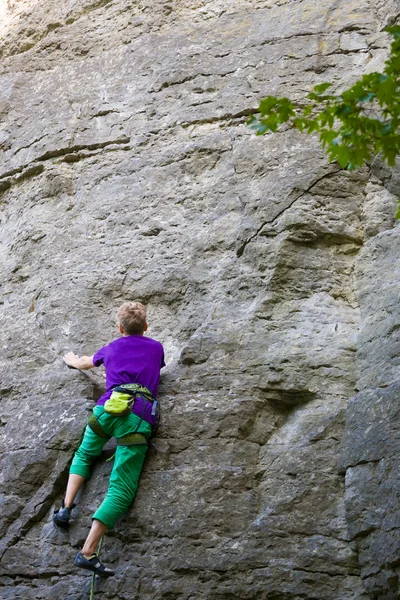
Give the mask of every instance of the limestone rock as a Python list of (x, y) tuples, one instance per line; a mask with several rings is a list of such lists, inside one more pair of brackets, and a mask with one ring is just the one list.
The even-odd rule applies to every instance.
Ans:
[(400, 315), (397, 298), (400, 267), (397, 253), (399, 249), (398, 228), (391, 231), (383, 231), (370, 240), (363, 250), (358, 267), (360, 305), (362, 317), (358, 343), (359, 381), (360, 393), (349, 403), (340, 459), (341, 467), (346, 473), (346, 489), (345, 500), (350, 537), (357, 542), (362, 577), (366, 588), (373, 599), (394, 600), (399, 595), (399, 569), (400, 541), (398, 517), (399, 495), (398, 473), (399, 465), (399, 378), (397, 325)]
[[(106, 490), (111, 464), (99, 461), (80, 498), (70, 531), (57, 531), (50, 520), (62, 497), (69, 466), (90, 409), (104, 390), (102, 369), (86, 375), (65, 369), (61, 356), (68, 350), (90, 355), (116, 336), (114, 312), (123, 300), (134, 298), (149, 304), (150, 335), (164, 343), (167, 363), (160, 390), (164, 422), (148, 459), (134, 506), (107, 537), (101, 556), (117, 570), (114, 579), (98, 582), (97, 594), (109, 599), (274, 600), (387, 600), (397, 587), (397, 508), (395, 419), (382, 428), (374, 390), (378, 389), (390, 415), (396, 415), (397, 346), (398, 230), (394, 222), (398, 175), (376, 162), (351, 174), (328, 162), (316, 139), (289, 131), (256, 139), (244, 123), (262, 97), (271, 93), (302, 99), (312, 85), (330, 80), (343, 87), (367, 71), (383, 67), (388, 39), (381, 29), (399, 15), (398, 2), (293, 2), (282, 0), (69, 1), (23, 0), (0, 4), (1, 58), (0, 90), (1, 400), (1, 598), (83, 600), (89, 596), (89, 581), (73, 567), (73, 558), (88, 532), (90, 518)], [(377, 463), (366, 463), (369, 420), (380, 442)], [(365, 399), (370, 417), (357, 417)], [(338, 469), (339, 445), (345, 428), (341, 464)], [(387, 499), (376, 498), (379, 490), (388, 490)]]

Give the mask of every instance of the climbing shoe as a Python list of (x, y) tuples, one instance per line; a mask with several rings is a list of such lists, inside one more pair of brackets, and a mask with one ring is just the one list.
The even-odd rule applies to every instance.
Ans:
[(80, 551), (74, 559), (74, 564), (79, 567), (90, 571), (102, 577), (109, 577), (114, 575), (116, 573), (110, 569), (105, 567), (101, 562), (96, 553), (92, 554), (90, 558), (86, 558)]
[(59, 509), (54, 511), (53, 521), (57, 526), (66, 528), (67, 527), (68, 527), (72, 509), (75, 507), (75, 504), (72, 505), (72, 507), (65, 507), (64, 502), (63, 500), (62, 503), (62, 507)]

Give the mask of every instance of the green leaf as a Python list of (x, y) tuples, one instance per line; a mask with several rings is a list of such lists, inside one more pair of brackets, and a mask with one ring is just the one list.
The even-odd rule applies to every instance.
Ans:
[(309, 120), (308, 123), (305, 128), (308, 134), (315, 132), (319, 130), (319, 126), (316, 120)]
[(338, 146), (337, 157), (337, 159), (341, 167), (344, 168), (348, 165), (349, 161), (349, 152), (347, 148), (347, 147), (343, 146)]
[(340, 103), (336, 108), (335, 112), (335, 116), (339, 117), (339, 118), (348, 116), (354, 112), (354, 108), (344, 103)]
[(307, 123), (308, 123), (308, 120), (303, 118), (298, 117), (293, 120), (293, 127), (297, 128), (298, 130), (302, 132), (305, 128)]
[(326, 129), (322, 129), (320, 132), (320, 139), (324, 147), (325, 146), (333, 143), (337, 135), (337, 132), (332, 130)]
[(324, 82), (313, 87), (314, 92), (318, 95), (323, 94), (327, 89), (333, 85), (332, 83), (328, 82)]
[(278, 100), (279, 99), (273, 96), (268, 96), (260, 101), (259, 110), (261, 114), (261, 115), (265, 115), (269, 113), (270, 112), (272, 108), (276, 107)]
[(370, 93), (366, 93), (364, 96), (360, 97), (357, 99), (359, 103), (369, 102), (374, 98), (376, 97), (376, 94), (371, 92)]
[(386, 135), (392, 132), (392, 123), (390, 122), (384, 124), (381, 130), (382, 135)]
[(385, 27), (383, 31), (387, 32), (393, 35), (394, 39), (396, 40), (400, 40), (400, 27), (399, 25), (395, 25), (393, 26), (389, 26)]
[(277, 108), (279, 115), (279, 121), (282, 123), (287, 122), (290, 118), (290, 117), (295, 115), (295, 113), (293, 105), (291, 101), (290, 101), (286, 98), (282, 98)]
[(263, 123), (260, 122), (256, 128), (256, 134), (259, 135), (263, 135), (268, 131), (268, 127)]

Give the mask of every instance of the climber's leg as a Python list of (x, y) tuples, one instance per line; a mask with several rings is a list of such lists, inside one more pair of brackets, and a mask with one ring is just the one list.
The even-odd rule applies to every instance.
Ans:
[(103, 577), (108, 577), (114, 575), (114, 571), (104, 566), (101, 562), (95, 551), (102, 537), (106, 534), (107, 528), (103, 523), (97, 520), (93, 520), (91, 530), (83, 548), (81, 552), (78, 553), (74, 560), (74, 564), (79, 567), (90, 571)]
[(93, 519), (91, 529), (88, 536), (82, 549), (82, 554), (87, 558), (91, 556), (96, 550), (101, 539), (107, 531), (107, 526), (103, 523), (97, 519)]
[(62, 507), (56, 511), (53, 517), (53, 521), (57, 526), (64, 527), (68, 526), (71, 515), (71, 511), (74, 506), (74, 500), (79, 490), (85, 481), (91, 474), (91, 466), (94, 459), (101, 454), (102, 448), (108, 440), (96, 434), (88, 424), (85, 430), (83, 439), (79, 447), (74, 456), (70, 469), (70, 473), (67, 485), (66, 495), (62, 503)]
[(64, 504), (66, 507), (71, 508), (74, 502), (76, 496), (78, 492), (82, 486), (85, 481), (84, 477), (80, 475), (71, 473), (69, 476), (66, 493), (65, 495)]
[(117, 520), (127, 511), (133, 500), (136, 494), (146, 452), (147, 452), (147, 445), (130, 445), (126, 446), (118, 445), (116, 449), (116, 453), (112, 472), (110, 478), (109, 486), (104, 500), (93, 516), (92, 518), (100, 521), (106, 525), (108, 529), (112, 528)]
[[(83, 439), (79, 447), (74, 456), (70, 469), (70, 474), (80, 475), (84, 479), (89, 479), (91, 474), (91, 467), (94, 459), (100, 455), (105, 444), (108, 440), (107, 438), (101, 437), (91, 429), (91, 428), (88, 424), (85, 430)], [(74, 492), (75, 487), (71, 482), (71, 488)], [(75, 495), (76, 494), (79, 488), (77, 488)]]

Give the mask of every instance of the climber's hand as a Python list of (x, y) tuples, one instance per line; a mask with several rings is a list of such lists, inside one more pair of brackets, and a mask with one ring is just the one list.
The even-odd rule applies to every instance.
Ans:
[(69, 352), (63, 356), (63, 359), (66, 364), (70, 367), (77, 368), (76, 366), (76, 362), (79, 361), (79, 356), (73, 353), (73, 352)]
[(72, 352), (69, 352), (62, 357), (67, 366), (77, 369), (82, 369), (84, 370), (92, 368), (96, 365), (93, 364), (93, 357), (84, 356), (80, 357)]

